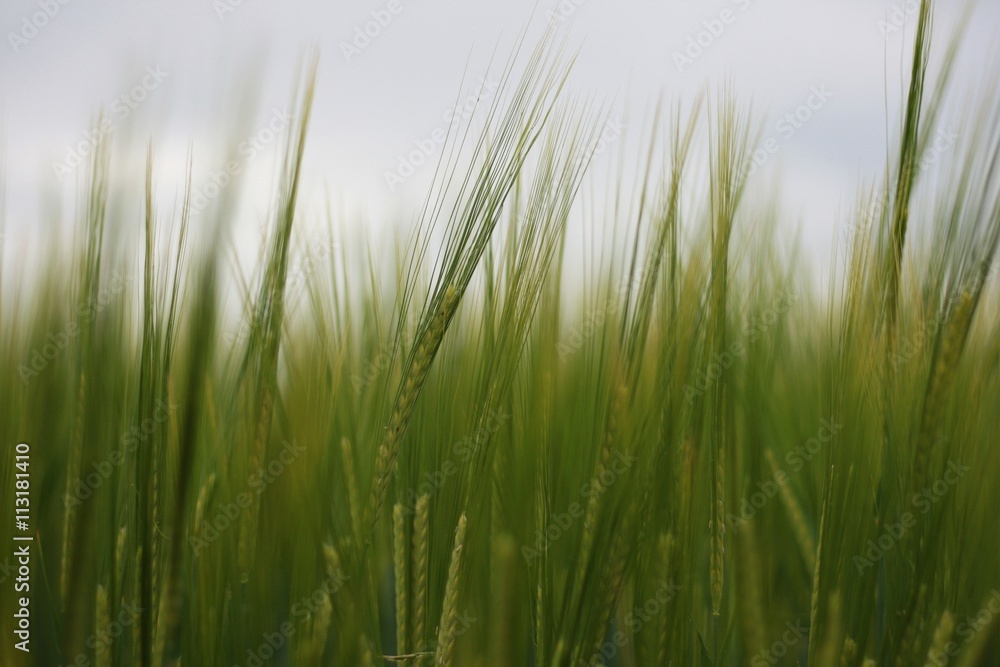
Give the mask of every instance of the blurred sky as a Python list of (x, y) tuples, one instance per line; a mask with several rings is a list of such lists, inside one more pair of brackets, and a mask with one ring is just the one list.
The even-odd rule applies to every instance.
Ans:
[[(406, 156), (448, 126), (448, 110), (480, 89), (487, 99), (491, 81), (481, 82), (492, 54), (505, 61), (520, 31), (528, 29), (528, 43), (540, 34), (551, 11), (564, 14), (570, 45), (580, 50), (572, 78), (572, 90), (612, 104), (611, 115), (628, 137), (640, 137), (657, 97), (690, 102), (698, 93), (731, 80), (742, 101), (750, 103), (774, 152), (752, 178), (751, 192), (769, 192), (779, 183), (786, 224), (798, 227), (804, 254), (814, 266), (827, 267), (837, 222), (843, 222), (861, 185), (878, 177), (885, 164), (887, 130), (893, 132), (916, 20), (916, 0), (620, 0), (508, 1), (382, 0), (358, 2), (239, 0), (4, 0), (0, 5), (0, 105), (7, 170), (7, 223), (13, 238), (26, 229), (42, 235), (54, 233), (57, 215), (70, 219), (84, 168), (58, 171), (53, 164), (67, 164), (103, 104), (115, 139), (116, 176), (140, 179), (145, 144), (151, 137), (163, 183), (159, 193), (172, 202), (181, 183), (187, 150), (193, 148), (196, 183), (203, 184), (228, 161), (224, 148), (233, 137), (251, 139), (237, 158), (248, 177), (244, 194), (263, 217), (273, 189), (280, 144), (266, 130), (283, 130), (299, 64), (312, 45), (321, 48), (320, 71), (306, 160), (305, 201), (315, 220), (327, 200), (349, 224), (377, 228), (388, 220), (411, 221), (435, 169), (425, 163), (391, 191), (385, 178)], [(997, 68), (1000, 1), (982, 0), (966, 35), (954, 85), (961, 98)], [(938, 1), (937, 48), (943, 48), (964, 3)], [(792, 130), (778, 123), (819, 91), (810, 119)], [(677, 61), (701, 31), (702, 48), (687, 62)], [(620, 137), (614, 126), (606, 136), (613, 145)], [(253, 224), (243, 224), (240, 234), (254, 234)], [(376, 36), (357, 38), (366, 27)]]

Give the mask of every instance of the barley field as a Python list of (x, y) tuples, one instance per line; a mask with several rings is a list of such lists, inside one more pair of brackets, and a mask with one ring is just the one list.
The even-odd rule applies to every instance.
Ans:
[[(299, 191), (310, 128), (317, 55), (305, 55), (280, 132), (280, 167), (258, 257), (249, 267), (232, 260), (237, 189), (207, 198), (190, 176), (173, 204), (163, 204), (156, 136), (150, 138), (142, 174), (117, 167), (105, 135), (81, 167), (73, 233), (31, 250), (0, 255), (0, 496), (6, 515), (0, 525), (0, 665), (116, 666), (406, 665), (427, 667), (732, 666), (900, 667), (1000, 665), (1000, 456), (997, 451), (1000, 380), (997, 249), (1000, 238), (1000, 97), (992, 79), (965, 106), (966, 124), (934, 180), (921, 169), (940, 132), (940, 109), (966, 92), (948, 85), (962, 35), (933, 30), (933, 7), (925, 0), (919, 8), (898, 122), (881, 179), (856, 192), (823, 287), (774, 231), (783, 214), (747, 191), (759, 127), (750, 106), (727, 85), (652, 109), (641, 163), (597, 181), (588, 169), (609, 115), (568, 84), (575, 54), (556, 30), (497, 59), (484, 127), (449, 135), (424, 202), (388, 252), (349, 239), (341, 230), (353, 222), (329, 211), (304, 210)], [(566, 221), (581, 212), (609, 240), (586, 258), (574, 257)], [(299, 228), (304, 217), (321, 220), (321, 240), (309, 242)], [(115, 201), (126, 189), (142, 196), (135, 210)], [(948, 47), (932, 58), (931, 39)]]

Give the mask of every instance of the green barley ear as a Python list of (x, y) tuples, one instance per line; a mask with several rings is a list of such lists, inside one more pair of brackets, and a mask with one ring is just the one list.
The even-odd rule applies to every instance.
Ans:
[(429, 495), (425, 494), (420, 496), (416, 505), (413, 530), (412, 562), (413, 592), (413, 629), (412, 646), (414, 651), (423, 651), (425, 643), (425, 631), (428, 577), (429, 517)]
[(455, 637), (455, 626), (458, 610), (458, 601), (463, 549), (467, 522), (464, 512), (459, 519), (455, 534), (454, 546), (449, 567), (444, 599), (438, 632), (435, 659), (435, 667), (452, 667)]
[(373, 531), (388, 489), (389, 482), (404, 433), (412, 415), (416, 399), (427, 377), (429, 369), (458, 303), (460, 293), (452, 284), (444, 290), (434, 316), (418, 341), (408, 373), (403, 379), (394, 406), (390, 420), (377, 453), (373, 483), (363, 523), (364, 529)]
[[(249, 579), (256, 552), (260, 510), (260, 496), (253, 494), (251, 503), (238, 517), (238, 528), (239, 534), (237, 554), (237, 562), (242, 584), (246, 584)], [(274, 401), (271, 387), (264, 386), (259, 401), (259, 411), (254, 429), (254, 439), (250, 446), (249, 461), (249, 469), (253, 471), (261, 469), (266, 464), (264, 460), (271, 429), (271, 423), (273, 416)]]
[(909, 88), (902, 131), (891, 213), (887, 221), (890, 226), (888, 230), (889, 242), (886, 246), (883, 262), (885, 273), (885, 307), (887, 344), (886, 353), (888, 359), (894, 352), (897, 321), (899, 292), (903, 254), (910, 214), (910, 203), (913, 187), (919, 170), (918, 166), (924, 87), (930, 52), (931, 0), (922, 0), (919, 11)]
[(716, 459), (713, 471), (713, 512), (710, 563), (710, 584), (713, 616), (719, 616), (721, 605), (724, 579), (725, 529), (724, 496), (725, 474), (725, 448), (719, 448), (716, 453)]
[(975, 309), (976, 299), (970, 291), (964, 291), (957, 306), (949, 319), (940, 342), (940, 347), (935, 351), (933, 368), (925, 393), (924, 404), (914, 461), (910, 496), (921, 491), (926, 483), (931, 451), (936, 440), (938, 426), (941, 422), (945, 403), (954, 381), (959, 360), (966, 341)]
[(619, 380), (615, 385), (614, 393), (608, 414), (606, 426), (596, 467), (590, 482), (592, 491), (589, 496), (583, 524), (583, 535), (581, 540), (579, 572), (583, 575), (579, 578), (581, 589), (586, 572), (590, 563), (597, 532), (597, 525), (603, 498), (606, 494), (594, 492), (602, 488), (600, 480), (611, 464), (614, 450), (614, 445), (618, 438), (619, 425), (624, 416), (628, 402), (628, 387), (624, 380)]
[(857, 658), (858, 648), (856, 643), (853, 638), (847, 636), (844, 640), (840, 656), (840, 667), (851, 667), (854, 665)]
[(983, 663), (984, 654), (991, 643), (991, 641), (995, 635), (995, 630), (998, 614), (993, 614), (990, 618), (975, 636), (971, 638), (961, 655), (956, 667), (980, 667)]
[(950, 641), (954, 627), (954, 619), (950, 611), (945, 610), (942, 614), (934, 634), (932, 640), (927, 656), (927, 661), (924, 667), (935, 667), (941, 663), (936, 657), (944, 654), (945, 645)]
[(127, 532), (126, 526), (123, 525), (119, 530), (115, 550), (115, 579), (111, 588), (119, 592), (119, 597), (121, 597), (122, 593), (126, 588), (126, 582), (124, 581), (125, 565), (125, 552)]
[[(333, 544), (325, 542), (322, 548), (326, 575), (329, 580), (338, 582), (342, 582), (345, 576), (344, 567), (339, 552)], [(353, 598), (348, 595), (338, 597), (338, 604), (343, 601), (345, 614), (352, 617), (356, 614)], [(335, 601), (331, 598), (331, 605)]]
[(404, 509), (401, 503), (396, 503), (393, 509), (393, 546), (395, 585), (396, 619), (397, 653), (402, 654), (407, 653), (408, 634), (407, 591), (408, 587), (407, 568), (407, 552), (406, 525)]
[(359, 640), (362, 648), (361, 651), (361, 667), (374, 667), (375, 664), (371, 641), (364, 635), (362, 635)]
[(332, 603), (328, 592), (323, 590), (319, 608), (312, 617), (309, 636), (303, 640), (302, 647), (300, 652), (301, 658), (298, 664), (309, 665), (316, 665), (321, 664), (327, 642), (328, 635), (331, 623), (332, 611)]
[(214, 494), (216, 475), (213, 471), (209, 475), (199, 492), (196, 503), (195, 514), (192, 530), (192, 534), (195, 538), (199, 538), (201, 534), (201, 527), (204, 520), (204, 516), (206, 509)]
[[(589, 655), (598, 655), (603, 644), (614, 613), (620, 599), (625, 577), (625, 570), (627, 563), (629, 546), (623, 536), (632, 534), (629, 517), (626, 517), (623, 525), (619, 527), (612, 541), (609, 556), (604, 569), (604, 595), (598, 602), (598, 619), (597, 628)], [(582, 647), (577, 647), (573, 654), (572, 664), (586, 658), (579, 652)], [(557, 657), (553, 659), (553, 664), (560, 664), (557, 646)], [(559, 644), (564, 644), (565, 640), (561, 638)]]
[(340, 577), (342, 573), (342, 564), (340, 556), (336, 548), (330, 543), (323, 544), (323, 552), (327, 576), (332, 579), (336, 579)]

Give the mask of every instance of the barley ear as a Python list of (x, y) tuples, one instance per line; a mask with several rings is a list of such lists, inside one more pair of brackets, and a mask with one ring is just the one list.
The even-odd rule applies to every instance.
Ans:
[(924, 667), (935, 667), (940, 663), (937, 657), (943, 655), (945, 646), (950, 641), (954, 627), (954, 619), (950, 611), (945, 610), (942, 614), (928, 650), (927, 661)]
[(413, 355), (413, 361), (407, 374), (402, 381), (385, 434), (377, 452), (374, 471), (374, 478), (363, 524), (366, 530), (374, 531), (388, 489), (388, 485), (398, 453), (400, 444), (411, 416), (416, 398), (425, 381), (431, 364), (458, 303), (459, 295), (457, 289), (450, 284), (442, 296), (437, 311), (420, 337)]
[(407, 588), (407, 558), (405, 517), (402, 504), (398, 503), (393, 507), (393, 546), (395, 581), (396, 624), (397, 642), (397, 654), (407, 654), (408, 635)]
[(462, 552), (466, 529), (466, 516), (463, 512), (459, 520), (455, 535), (454, 546), (449, 567), (441, 618), (438, 631), (435, 665), (439, 667), (452, 667), (453, 661), (455, 634), (455, 623), (458, 610), (459, 579), (461, 570), (462, 558)]
[(715, 617), (720, 615), (724, 576), (725, 533), (724, 500), (725, 465), (725, 449), (720, 447), (717, 452), (714, 475), (713, 512), (710, 563), (710, 582), (712, 605), (712, 613)]
[(199, 538), (201, 534), (201, 529), (207, 507), (212, 497), (214, 491), (216, 476), (214, 472), (210, 474), (201, 488), (196, 502), (195, 515), (192, 530), (192, 534), (195, 538)]
[(425, 643), (425, 633), (428, 563), (429, 523), (429, 495), (425, 494), (417, 500), (414, 522), (412, 556), (413, 569), (412, 573), (413, 581), (413, 626), (412, 645), (414, 651), (423, 651)]

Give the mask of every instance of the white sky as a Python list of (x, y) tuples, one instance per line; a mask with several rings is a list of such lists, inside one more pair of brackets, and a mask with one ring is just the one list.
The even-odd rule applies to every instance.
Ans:
[[(383, 175), (444, 123), (448, 108), (471, 93), (495, 48), (503, 62), (522, 28), (537, 36), (559, 2), (406, 0), (347, 2), (243, 0), (4, 0), (0, 5), (0, 104), (7, 168), (8, 253), (24, 230), (52, 233), (58, 192), (68, 219), (81, 170), (60, 181), (52, 169), (82, 139), (101, 104), (115, 112), (114, 100), (141, 82), (149, 66), (167, 74), (126, 117), (114, 121), (117, 173), (138, 194), (145, 143), (152, 137), (164, 195), (171, 199), (181, 179), (188, 145), (193, 146), (197, 183), (226, 163), (222, 153), (232, 134), (281, 126), (280, 111), (289, 106), (297, 65), (312, 44), (321, 48), (320, 72), (306, 159), (305, 203), (317, 213), (326, 195), (353, 226), (412, 220), (434, 167), (426, 165), (392, 193)], [(878, 177), (886, 155), (886, 99), (894, 119), (915, 22), (915, 0), (614, 0), (564, 0), (571, 43), (581, 49), (571, 82), (574, 92), (615, 103), (612, 115), (625, 123), (627, 136), (639, 135), (658, 95), (690, 102), (698, 92), (731, 80), (744, 101), (751, 101), (766, 138), (775, 137), (777, 152), (753, 178), (755, 191), (780, 182), (786, 224), (800, 226), (803, 249), (816, 267), (827, 267), (836, 223), (843, 220), (861, 184)], [(964, 44), (955, 84), (960, 97), (997, 69), (1000, 2), (981, 1)], [(263, 216), (275, 176), (278, 140), (253, 151), (245, 195)], [(806, 101), (815, 87), (833, 94), (791, 137), (775, 123)], [(679, 72), (674, 58), (710, 21), (728, 20), (699, 57)], [(364, 49), (347, 60), (341, 50), (374, 14), (398, 9)], [(938, 2), (937, 47), (944, 47), (962, 2)], [(46, 4), (59, 9), (36, 33), (24, 27)], [(883, 34), (879, 21), (895, 26), (894, 16), (906, 16), (902, 29)], [(240, 97), (248, 79), (260, 87), (256, 99)], [(255, 227), (245, 223), (241, 233), (255, 235)], [(458, 90), (468, 65), (465, 92)]]

